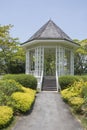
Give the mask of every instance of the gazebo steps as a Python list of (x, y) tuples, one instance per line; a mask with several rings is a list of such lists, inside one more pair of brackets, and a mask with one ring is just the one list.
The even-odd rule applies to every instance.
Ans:
[(45, 91), (57, 91), (56, 82), (56, 78), (53, 76), (45, 76), (43, 79), (43, 83), (42, 90)]

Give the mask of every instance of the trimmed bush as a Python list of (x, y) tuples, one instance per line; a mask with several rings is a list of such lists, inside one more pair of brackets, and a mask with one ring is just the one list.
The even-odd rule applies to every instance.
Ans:
[(7, 106), (0, 106), (0, 128), (2, 128), (9, 124), (9, 123), (12, 119), (13, 115), (13, 111), (12, 108), (11, 108)]
[(5, 79), (12, 79), (16, 81), (17, 82), (18, 82), (25, 87), (30, 87), (28, 88), (36, 89), (37, 85), (37, 80), (34, 76), (30, 75), (22, 74), (9, 74), (7, 75), (6, 75), (2, 78)]
[(0, 80), (0, 92), (1, 90), (3, 94), (4, 93), (6, 95), (10, 96), (13, 92), (22, 91), (22, 85), (18, 83), (14, 80)]
[(22, 112), (28, 112), (26, 111), (30, 110), (35, 98), (35, 94), (26, 93), (20, 92), (16, 92), (11, 95), (13, 96), (11, 96), (15, 105), (14, 104), (14, 109), (16, 109)]
[(81, 96), (82, 94), (82, 90), (84, 85), (87, 85), (87, 82), (85, 82), (81, 80), (82, 81), (76, 82), (75, 82), (68, 88), (61, 91), (62, 98), (68, 101), (70, 98), (75, 97), (79, 95)]
[(87, 90), (86, 92), (87, 88), (87, 82), (85, 82), (82, 80), (78, 82), (74, 82), (74, 84), (70, 85), (72, 86), (68, 88), (61, 91), (61, 93), (63, 100), (67, 102), (67, 103), (73, 107), (74, 112), (80, 112), (82, 109), (82, 105), (86, 106), (87, 92), (86, 94)]
[(61, 87), (62, 90), (68, 87), (74, 83), (75, 81), (79, 81), (80, 80), (78, 76), (74, 76), (68, 75), (67, 76), (63, 76), (59, 77), (59, 83)]
[(7, 97), (0, 89), (0, 106), (3, 105), (5, 105), (7, 101), (7, 99), (6, 101)]
[(87, 75), (82, 75), (84, 76), (80, 76), (78, 77), (84, 79), (82, 80), (86, 82), (87, 80)]
[(87, 98), (87, 85), (84, 85), (82, 91), (82, 97)]
[(70, 89), (63, 89), (65, 90), (61, 91), (61, 94), (64, 101), (67, 102), (69, 101), (69, 99), (75, 96), (77, 96), (77, 93), (70, 91)]
[(29, 88), (22, 87), (22, 89), (25, 93), (29, 93), (31, 95), (35, 96), (36, 92), (37, 91)]
[(75, 113), (76, 112), (80, 112), (81, 110), (81, 108), (85, 100), (83, 98), (79, 97), (74, 97), (69, 100), (69, 104), (73, 107)]

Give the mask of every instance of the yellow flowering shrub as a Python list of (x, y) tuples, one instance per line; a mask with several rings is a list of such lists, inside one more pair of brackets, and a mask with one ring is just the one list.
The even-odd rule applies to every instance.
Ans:
[(62, 91), (61, 92), (62, 98), (66, 101), (67, 101), (72, 97), (76, 96), (78, 94), (75, 92), (70, 91), (69, 87), (68, 89), (66, 89)]
[(82, 80), (78, 81), (80, 82), (74, 82), (74, 84), (70, 85), (72, 86), (68, 88), (61, 91), (62, 98), (66, 101), (68, 101), (70, 98), (75, 97), (79, 95), (81, 95), (83, 89), (84, 88), (82, 87), (87, 85), (87, 82), (85, 82)]
[(81, 81), (75, 82), (71, 85), (72, 86), (68, 88), (61, 91), (61, 95), (65, 102), (66, 100), (69, 104), (70, 105), (74, 108), (74, 111), (78, 111), (81, 110), (81, 106), (85, 103), (85, 98), (83, 97), (85, 97), (83, 92), (84, 86), (86, 89), (87, 85), (87, 82), (84, 82), (83, 80), (79, 80)]
[(30, 93), (28, 94), (35, 96), (36, 92), (37, 91), (29, 88), (23, 87), (22, 86), (22, 90), (26, 93)]
[(87, 82), (85, 82), (82, 80), (78, 81), (80, 82), (73, 82), (75, 83), (71, 85), (70, 90), (70, 91), (75, 92), (79, 95), (80, 94), (81, 94), (83, 86), (86, 85), (87, 85)]
[(74, 112), (80, 112), (81, 110), (81, 108), (84, 103), (84, 98), (78, 97), (74, 97), (69, 100), (69, 104), (73, 107)]
[(0, 128), (5, 127), (11, 120), (13, 116), (13, 111), (11, 107), (5, 106), (0, 106)]
[(76, 106), (80, 106), (84, 103), (84, 99), (80, 97), (74, 97), (69, 100), (69, 101), (71, 105)]
[(33, 94), (26, 93), (20, 92), (16, 92), (11, 95), (13, 96), (11, 96), (15, 104), (14, 107), (18, 110), (22, 112), (26, 112), (26, 111), (30, 110), (31, 107), (34, 101), (35, 97)]

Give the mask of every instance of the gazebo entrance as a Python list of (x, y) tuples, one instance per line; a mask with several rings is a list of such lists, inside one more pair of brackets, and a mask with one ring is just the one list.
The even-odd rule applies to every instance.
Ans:
[(44, 48), (44, 76), (55, 76), (56, 74), (56, 49), (54, 48)]
[[(42, 90), (43, 83), (45, 79), (45, 81), (46, 89), (48, 86), (52, 89), (51, 85), (53, 84), (53, 86), (56, 86), (57, 92), (59, 88), (60, 89), (58, 82), (58, 77), (64, 75), (73, 75), (74, 73), (74, 50), (78, 48), (80, 46), (74, 42), (73, 41), (69, 36), (65, 33), (51, 20), (50, 20), (45, 24), (29, 39), (26, 42), (22, 43), (23, 48), (26, 50), (26, 74), (30, 74), (34, 75), (37, 79), (38, 85), (37, 83), (37, 88), (41, 90)], [(50, 78), (50, 84), (50, 85), (49, 85), (47, 80), (49, 80), (48, 78)], [(47, 79), (45, 78), (47, 77)]]

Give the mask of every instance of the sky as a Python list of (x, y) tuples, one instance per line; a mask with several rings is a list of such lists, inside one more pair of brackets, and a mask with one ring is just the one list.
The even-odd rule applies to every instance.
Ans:
[(82, 39), (87, 39), (87, 0), (0, 0), (0, 24), (1, 26), (10, 24), (15, 26), (10, 31), (11, 36), (15, 38), (18, 37), (20, 42), (22, 43), (29, 39), (36, 31), (50, 19), (54, 21), (67, 35), (73, 39), (84, 40)]

